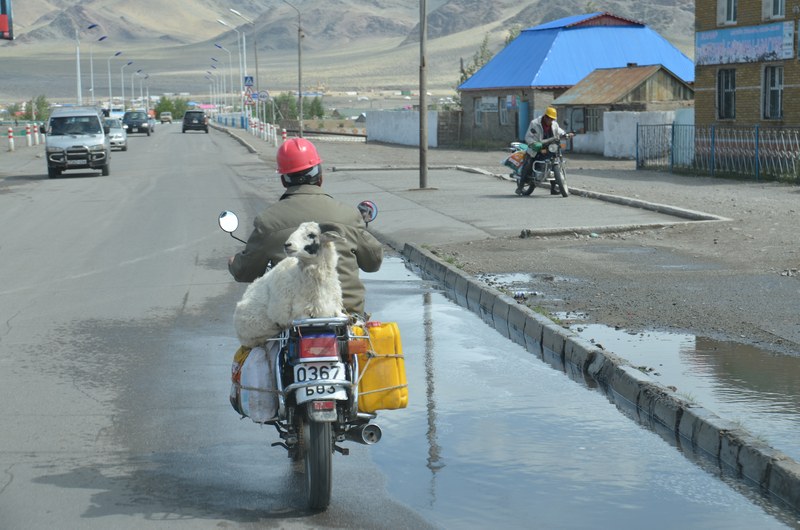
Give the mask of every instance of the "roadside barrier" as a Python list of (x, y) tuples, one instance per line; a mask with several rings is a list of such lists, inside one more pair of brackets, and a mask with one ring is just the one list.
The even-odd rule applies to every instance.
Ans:
[(12, 127), (8, 127), (8, 150), (13, 152), (15, 150), (14, 141), (14, 132)]

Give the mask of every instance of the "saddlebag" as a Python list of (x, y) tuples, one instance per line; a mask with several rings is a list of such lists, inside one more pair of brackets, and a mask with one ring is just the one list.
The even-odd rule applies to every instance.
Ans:
[(249, 348), (242, 346), (237, 350), (233, 360), (231, 376), (232, 382), (230, 397), (231, 406), (241, 415), (248, 417), (254, 422), (261, 423), (275, 419), (278, 409), (278, 397), (275, 389), (274, 364), (279, 346), (275, 340), (266, 344), (267, 350), (263, 347)]
[[(369, 343), (368, 348), (355, 348), (357, 353), (359, 368), (359, 380), (358, 387), (359, 393), (358, 408), (360, 412), (371, 413), (376, 411), (405, 408), (408, 403), (408, 390), (399, 328), (395, 322), (384, 323), (371, 321), (365, 324)], [(353, 330), (354, 335), (364, 336), (364, 329), (354, 325)], [(351, 345), (366, 341), (364, 339), (353, 339)]]
[(524, 162), (525, 152), (524, 150), (520, 151), (516, 151), (507, 157), (505, 161), (504, 160), (504, 165), (514, 170), (516, 170), (520, 168)]

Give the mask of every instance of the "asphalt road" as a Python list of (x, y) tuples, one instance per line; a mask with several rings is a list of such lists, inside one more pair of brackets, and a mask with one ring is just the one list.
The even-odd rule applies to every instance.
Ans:
[[(217, 132), (180, 134), (176, 127), (159, 126), (154, 137), (132, 136), (129, 152), (113, 154), (110, 178), (94, 173), (68, 173), (62, 179), (47, 180), (43, 160), (32, 151), (1, 155), (0, 221), (3, 225), (0, 298), (0, 397), (3, 406), (0, 437), (0, 526), (12, 528), (72, 528), (327, 527), (389, 528), (523, 526), (537, 517), (548, 526), (581, 528), (594, 522), (663, 528), (721, 522), (725, 527), (780, 527), (786, 520), (773, 518), (767, 505), (687, 461), (670, 446), (621, 415), (600, 396), (543, 366), (434, 293), (428, 314), (418, 311), (430, 288), (409, 277), (371, 279), (378, 311), (395, 311), (407, 332), (408, 352), (424, 352), (438, 358), (438, 377), (431, 376), (427, 359), (417, 356), (408, 370), (419, 393), (407, 414), (386, 415), (386, 429), (400, 432), (371, 451), (361, 447), (335, 463), (339, 491), (333, 511), (314, 517), (303, 511), (297, 476), (278, 449), (265, 447), (271, 434), (239, 420), (225, 401), (230, 358), (236, 347), (230, 324), (231, 309), (244, 287), (232, 283), (225, 273), (225, 260), (238, 245), (218, 230), (215, 216), (223, 209), (236, 209), (246, 221), (281, 190), (277, 178), (263, 163)], [(406, 206), (423, 202), (399, 182), (381, 184), (379, 232), (409, 217)], [(326, 185), (343, 201), (377, 197), (366, 172), (331, 172)], [(475, 392), (492, 392), (513, 373), (513, 388), (476, 403)], [(475, 213), (472, 223), (487, 233), (504, 231)], [(516, 392), (535, 408), (509, 399)], [(495, 420), (498, 407), (505, 407), (502, 423)], [(444, 215), (433, 227), (456, 221)], [(502, 490), (509, 484), (525, 484), (523, 489)], [(526, 377), (536, 377), (538, 385), (527, 385)]]

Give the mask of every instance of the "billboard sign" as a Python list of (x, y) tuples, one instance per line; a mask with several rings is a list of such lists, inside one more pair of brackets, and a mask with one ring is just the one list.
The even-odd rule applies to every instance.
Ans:
[(696, 33), (695, 61), (696, 65), (726, 64), (770, 61), (790, 59), (794, 56), (794, 21), (788, 21), (754, 26), (720, 29)]

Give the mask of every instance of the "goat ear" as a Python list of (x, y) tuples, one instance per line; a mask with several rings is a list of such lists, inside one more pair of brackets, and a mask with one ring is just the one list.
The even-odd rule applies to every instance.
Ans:
[(329, 230), (321, 233), (320, 239), (320, 243), (333, 242), (344, 242), (346, 239), (336, 231)]

